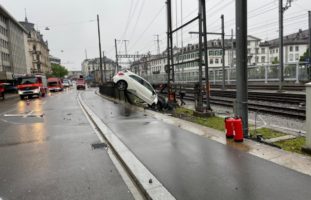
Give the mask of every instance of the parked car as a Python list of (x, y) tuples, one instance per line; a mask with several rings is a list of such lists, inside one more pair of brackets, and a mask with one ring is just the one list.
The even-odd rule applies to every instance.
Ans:
[(18, 93), (21, 99), (24, 99), (24, 97), (40, 96), (44, 97), (46, 95), (47, 91), (47, 80), (45, 75), (25, 75), (27, 76), (19, 77), (18, 79), (18, 83), (17, 90), (18, 88)]
[(150, 106), (154, 106), (158, 104), (158, 97), (154, 89), (148, 81), (136, 74), (127, 70), (126, 70), (118, 72), (113, 78), (113, 82), (116, 84), (116, 88), (121, 91), (125, 91), (126, 90), (139, 98), (145, 102)]
[(70, 81), (69, 79), (63, 79), (62, 83), (65, 88), (68, 87), (70, 87), (71, 86)]
[(77, 90), (81, 89), (85, 90), (86, 88), (86, 83), (84, 79), (82, 78), (80, 78), (76, 80), (76, 86)]
[(52, 78), (48, 78), (48, 88), (50, 92), (55, 92), (62, 91), (63, 89), (63, 85), (60, 79), (55, 77), (50, 77)]

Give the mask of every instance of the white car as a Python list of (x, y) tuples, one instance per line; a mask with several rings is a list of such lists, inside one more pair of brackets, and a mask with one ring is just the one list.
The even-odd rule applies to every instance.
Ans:
[(118, 72), (113, 78), (113, 81), (116, 85), (117, 89), (122, 91), (126, 90), (141, 99), (148, 104), (148, 105), (153, 106), (157, 105), (158, 101), (158, 97), (155, 91), (149, 82), (144, 79), (136, 74), (126, 70)]

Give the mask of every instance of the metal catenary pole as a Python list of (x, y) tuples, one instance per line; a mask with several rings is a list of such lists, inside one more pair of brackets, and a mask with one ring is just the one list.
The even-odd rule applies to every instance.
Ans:
[(107, 72), (106, 69), (106, 61), (104, 53), (104, 50), (103, 52), (103, 57), (104, 71), (104, 81), (107, 82), (106, 78), (107, 80), (106, 75), (107, 75), (106, 72)]
[(279, 71), (279, 91), (282, 91), (283, 87), (283, 83), (284, 79), (283, 74), (284, 65), (283, 50), (283, 10), (284, 12), (283, 5), (283, 0), (279, 0), (279, 62), (280, 66)]
[(102, 85), (103, 83), (103, 73), (102, 64), (101, 47), (100, 31), (99, 19), (99, 15), (97, 15), (97, 19), (98, 31), (99, 48), (100, 62), (100, 73), (101, 79), (100, 77), (101, 83)]
[(225, 90), (225, 41), (224, 37), (225, 39), (224, 24), (224, 15), (221, 15), (221, 21), (222, 37), (222, 74), (223, 72), (222, 79), (222, 90)]
[(170, 0), (168, 0), (166, 1), (167, 7), (167, 66), (166, 64), (167, 72), (167, 77), (168, 75), (167, 83), (169, 87), (170, 84), (170, 23), (171, 19), (170, 10), (171, 9), (170, 6)]
[(311, 11), (308, 11), (308, 15), (309, 25), (309, 55), (308, 53), (309, 61), (309, 69), (311, 72), (310, 62), (311, 64)]
[(236, 104), (237, 110), (236, 115), (242, 117), (243, 127), (243, 131), (244, 137), (248, 137), (248, 106), (247, 102), (248, 98), (248, 91), (247, 84), (248, 86), (247, 77), (247, 0), (236, 0), (236, 57), (237, 61), (236, 66), (236, 74), (237, 72), (236, 81), (236, 88), (237, 86), (236, 95), (236, 100), (237, 106)]
[(198, 15), (199, 37), (199, 45), (198, 43), (199, 50), (198, 55), (199, 53), (199, 58), (198, 62), (199, 68), (199, 77), (198, 88), (197, 94), (198, 92), (197, 100), (196, 111), (201, 112), (203, 111), (203, 106), (202, 89), (202, 38), (203, 34), (202, 29), (202, 20), (203, 22), (202, 15), (202, 1), (204, 0), (199, 0), (199, 10)]
[(117, 45), (117, 41), (115, 38), (115, 47), (116, 61), (116, 69), (115, 73), (116, 75), (119, 69), (117, 68), (119, 68), (118, 63), (118, 54)]
[(205, 73), (205, 77), (206, 85), (205, 83), (206, 91), (206, 110), (210, 111), (211, 110), (210, 101), (210, 92), (209, 75), (208, 58), (208, 54), (207, 37), (207, 33), (206, 16), (206, 1), (204, 0), (202, 2), (203, 20), (203, 29), (204, 47), (204, 55)]

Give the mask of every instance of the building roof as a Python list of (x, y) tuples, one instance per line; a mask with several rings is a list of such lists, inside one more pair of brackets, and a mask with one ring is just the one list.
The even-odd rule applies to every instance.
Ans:
[(20, 28), (26, 33), (28, 34), (30, 32), (26, 29), (25, 28), (25, 27), (20, 24), (6, 9), (0, 4), (0, 13), (3, 13), (1, 14), (8, 18)]
[(29, 22), (28, 23), (27, 17), (24, 22), (20, 22), (20, 24), (22, 24), (29, 33), (31, 32), (35, 32), (35, 33), (39, 39), (41, 43), (45, 45), (48, 50), (48, 42), (46, 41), (44, 41), (43, 36), (39, 31), (35, 30), (34, 24)]
[[(298, 32), (284, 36), (283, 39), (283, 44), (286, 45), (307, 44), (308, 44), (309, 35), (309, 31), (307, 30), (305, 30), (299, 29)], [(264, 41), (266, 42), (260, 44), (260, 46), (268, 46), (271, 48), (278, 47), (279, 45), (279, 38), (268, 41)]]

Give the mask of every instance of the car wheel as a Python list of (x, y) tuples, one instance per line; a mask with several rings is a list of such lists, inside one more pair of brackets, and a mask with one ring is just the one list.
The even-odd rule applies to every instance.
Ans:
[(22, 101), (24, 98), (24, 96), (21, 95), (20, 98)]
[(124, 81), (118, 81), (116, 87), (117, 85), (117, 89), (121, 91), (123, 91), (127, 89), (127, 83)]

